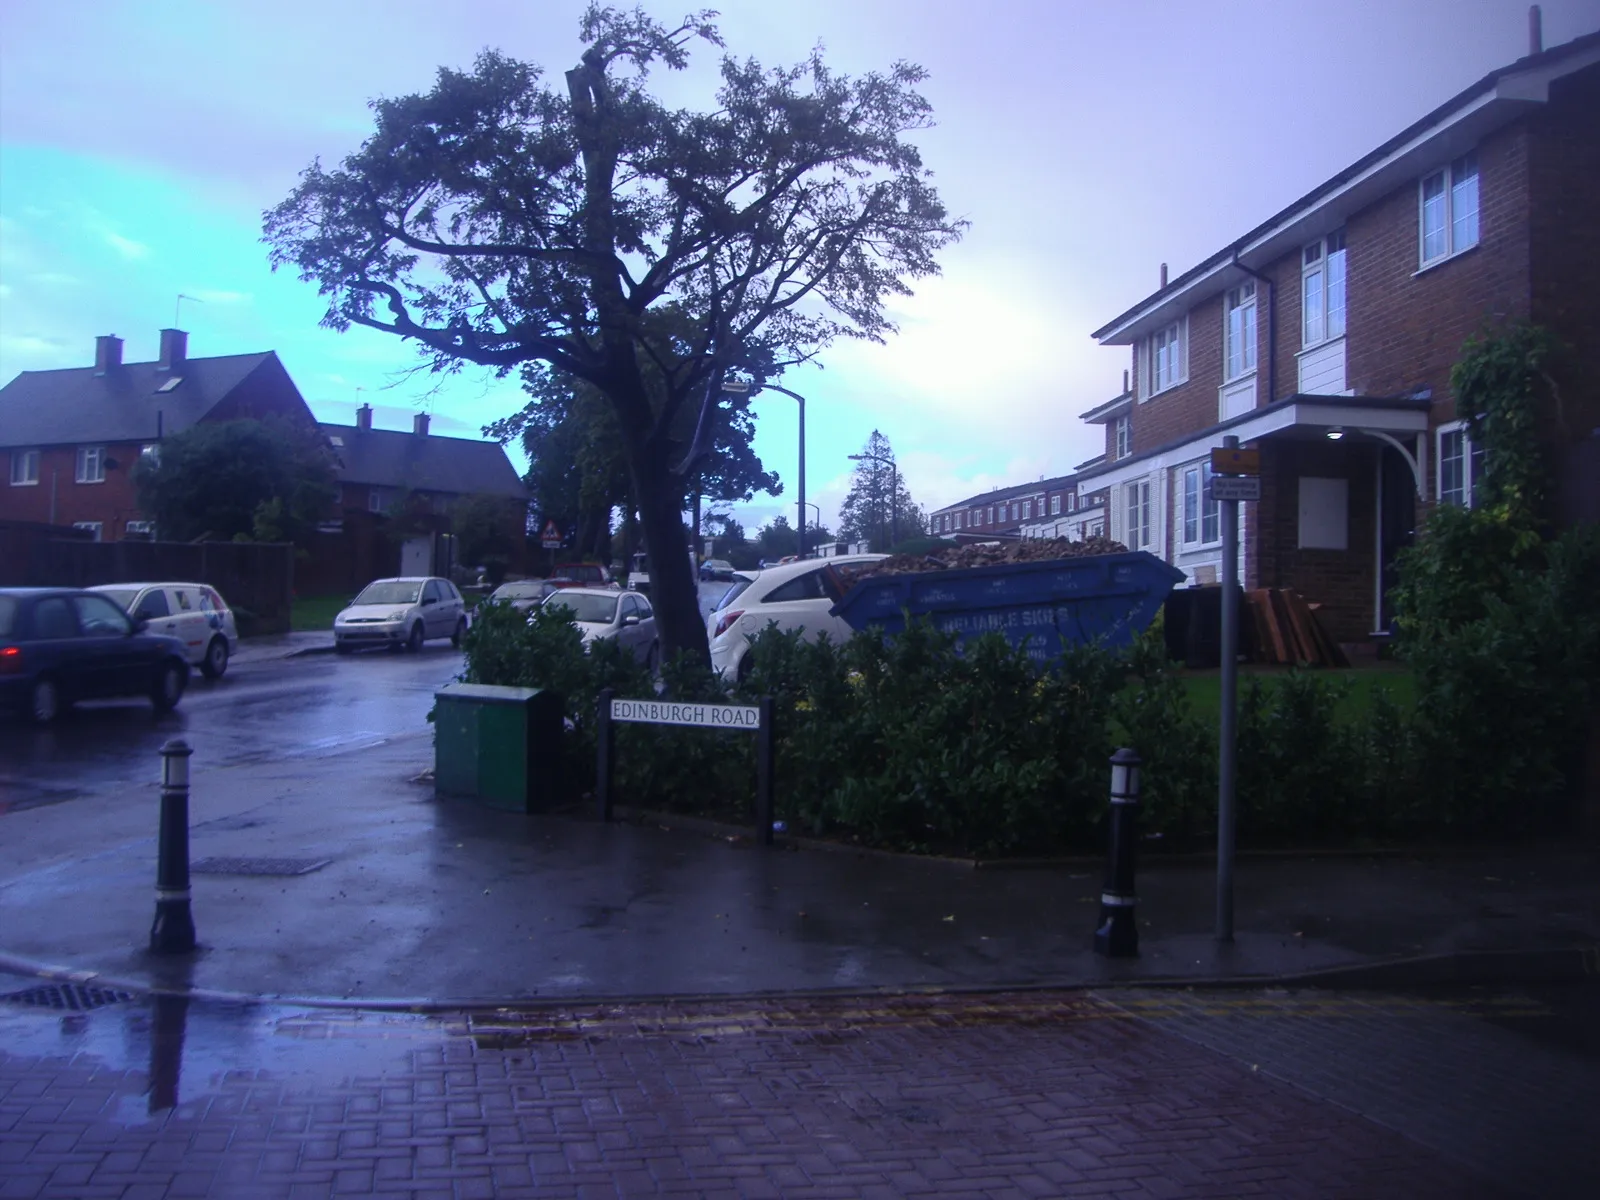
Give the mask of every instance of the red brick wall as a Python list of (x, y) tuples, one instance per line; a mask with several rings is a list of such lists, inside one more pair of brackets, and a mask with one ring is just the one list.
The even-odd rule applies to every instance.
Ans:
[[(10, 486), (10, 451), (0, 451), (4, 472), (0, 477), (0, 518), (68, 526), (81, 521), (102, 521), (102, 540), (114, 540), (123, 537), (127, 519), (140, 519), (129, 474), (140, 453), (140, 443), (114, 443), (106, 445), (107, 458), (117, 464), (106, 468), (104, 483), (75, 483), (77, 446), (41, 448), (38, 485)], [(52, 520), (52, 491), (54, 495), (54, 515)]]
[[(1322, 440), (1291, 441), (1278, 438), (1261, 444), (1263, 469), (1262, 495), (1246, 535), (1246, 586), (1251, 587), (1291, 587), (1312, 603), (1320, 604), (1319, 619), (1335, 641), (1360, 642), (1371, 632), (1374, 615), (1376, 449), (1358, 444), (1338, 445)], [(1349, 524), (1346, 551), (1299, 548), (1299, 483), (1300, 476), (1348, 479)]]
[(1347, 382), (1359, 395), (1390, 396), (1430, 387), (1435, 403), (1430, 419), (1436, 424), (1455, 417), (1448, 377), (1466, 339), (1496, 321), (1529, 316), (1528, 131), (1520, 122), (1478, 144), (1480, 237), (1479, 245), (1418, 275), (1419, 203), (1415, 180), (1354, 216), (1347, 225), (1349, 260), (1349, 328)]
[[(1531, 304), (1533, 319), (1551, 328), (1568, 348), (1557, 368), (1562, 384), (1562, 412), (1552, 415), (1549, 440), (1557, 455), (1556, 470), (1578, 481), (1582, 476), (1565, 463), (1572, 445), (1600, 425), (1600, 119), (1600, 67), (1593, 67), (1553, 84), (1550, 104), (1529, 121), (1530, 254), (1533, 278)], [(1576, 516), (1575, 496), (1558, 497)]]

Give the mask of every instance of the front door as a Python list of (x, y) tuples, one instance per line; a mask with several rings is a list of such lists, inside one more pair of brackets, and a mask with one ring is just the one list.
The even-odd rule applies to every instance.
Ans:
[(1398, 581), (1395, 563), (1398, 554), (1413, 543), (1418, 513), (1415, 478), (1409, 464), (1398, 450), (1385, 444), (1380, 447), (1378, 474), (1379, 501), (1378, 536), (1378, 594), (1375, 600), (1375, 631), (1390, 631), (1393, 615), (1389, 593)]

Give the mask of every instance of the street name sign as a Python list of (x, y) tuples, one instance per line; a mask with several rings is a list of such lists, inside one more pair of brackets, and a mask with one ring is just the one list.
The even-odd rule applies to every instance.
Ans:
[(1213, 475), (1209, 484), (1212, 499), (1216, 501), (1260, 501), (1260, 477), (1254, 475), (1233, 477)]
[(1234, 447), (1219, 447), (1211, 450), (1211, 467), (1214, 474), (1229, 475), (1243, 475), (1258, 476), (1260, 472), (1260, 453), (1258, 449), (1246, 449)]
[(613, 721), (666, 724), (741, 730), (755, 730), (760, 728), (760, 707), (752, 705), (724, 705), (704, 703), (622, 699), (612, 699), (611, 704), (611, 717)]

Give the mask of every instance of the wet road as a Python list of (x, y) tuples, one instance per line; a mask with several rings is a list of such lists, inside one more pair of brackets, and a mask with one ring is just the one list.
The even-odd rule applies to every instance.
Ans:
[(320, 655), (233, 664), (221, 681), (207, 681), (196, 672), (177, 711), (158, 718), (144, 701), (97, 702), (76, 707), (53, 726), (41, 730), (9, 717), (0, 720), (0, 814), (159, 776), (159, 746), (178, 735), (205, 749), (206, 763), (218, 767), (310, 757), (377, 744), (387, 738), (424, 729), (434, 690), (458, 676), (463, 656), (444, 642), (434, 642), (417, 654), (370, 652), (348, 656)]
[[(0, 979), (0, 1189), (6, 1197), (383, 1195), (426, 1198), (680, 1195), (705, 1197), (986, 1196), (1564, 1197), (1585, 1195), (1600, 1170), (1595, 1125), (1600, 1106), (1600, 985), (1388, 993), (1117, 991), (634, 1004), (419, 1015), (44, 991), (36, 981)], [(83, 1012), (48, 1008), (49, 1001), (88, 1004)]]

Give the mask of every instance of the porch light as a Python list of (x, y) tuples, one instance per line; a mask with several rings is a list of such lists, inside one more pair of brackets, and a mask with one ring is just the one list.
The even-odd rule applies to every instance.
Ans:
[(1330, 440), (1336, 441), (1342, 439), (1345, 432), (1342, 427), (1332, 427), (1326, 431), (1326, 437)]

